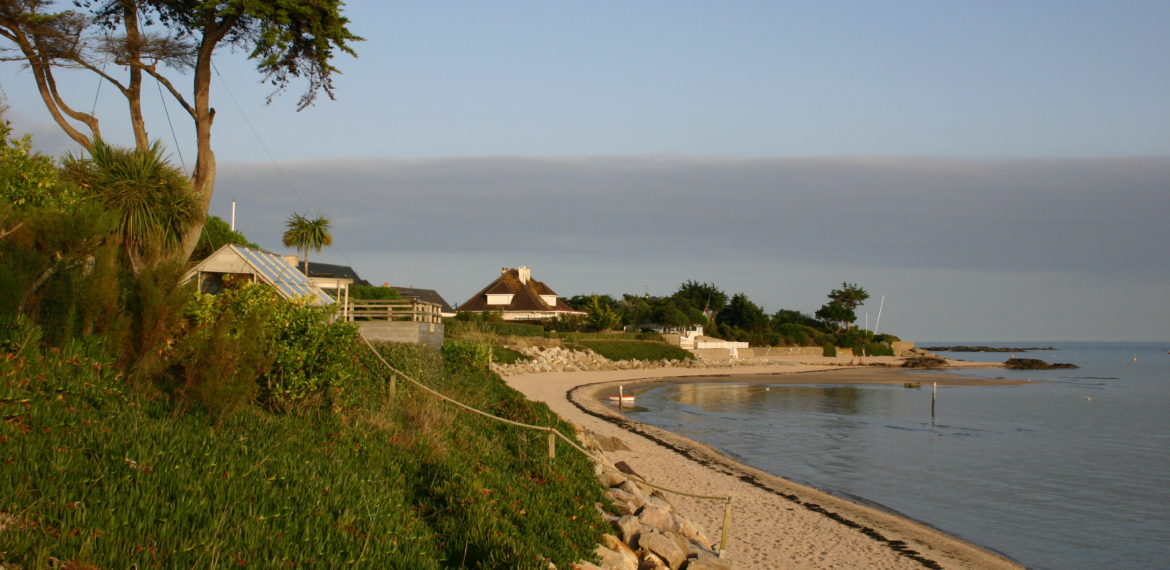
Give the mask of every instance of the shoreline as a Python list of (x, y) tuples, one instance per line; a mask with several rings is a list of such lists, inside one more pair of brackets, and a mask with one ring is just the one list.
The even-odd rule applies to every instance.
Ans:
[[(853, 568), (1019, 568), (1023, 567), (996, 553), (859, 498), (852, 500), (779, 477), (739, 462), (700, 442), (632, 420), (604, 403), (602, 396), (614, 392), (618, 384), (630, 386), (636, 393), (646, 386), (683, 381), (714, 381), (803, 384), (895, 384), (937, 381), (941, 384), (974, 385), (1020, 383), (1016, 381), (982, 379), (885, 367), (844, 367), (837, 363), (815, 364), (807, 362), (714, 369), (651, 368), (634, 370), (530, 373), (504, 377), (507, 383), (534, 400), (543, 401), (563, 418), (601, 436), (618, 437), (630, 449), (602, 453), (608, 462), (625, 461), (647, 480), (686, 492), (733, 497), (733, 516), (727, 558), (736, 568)], [(672, 495), (668, 499), (713, 537), (722, 527), (722, 507), (709, 502)], [(979, 368), (981, 363), (953, 362), (956, 369), (971, 364)]]

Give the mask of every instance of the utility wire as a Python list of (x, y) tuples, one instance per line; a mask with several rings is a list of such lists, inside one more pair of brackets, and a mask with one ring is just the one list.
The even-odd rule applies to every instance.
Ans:
[[(212, 61), (212, 67), (229, 96), (244, 122), (248, 127), (259, 145), (288, 188), (292, 191), (302, 206), (308, 211), (310, 208), (306, 201), (296, 188), (272, 155), (264, 141), (246, 114), (216, 66)], [(353, 265), (343, 249), (335, 246), (333, 250), (340, 254), (349, 266)]]

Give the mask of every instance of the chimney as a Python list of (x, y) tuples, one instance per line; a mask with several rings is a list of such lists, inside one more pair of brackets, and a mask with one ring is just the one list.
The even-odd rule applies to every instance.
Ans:
[(527, 284), (531, 278), (531, 271), (529, 267), (525, 266), (521, 266), (517, 268), (518, 280), (523, 284)]

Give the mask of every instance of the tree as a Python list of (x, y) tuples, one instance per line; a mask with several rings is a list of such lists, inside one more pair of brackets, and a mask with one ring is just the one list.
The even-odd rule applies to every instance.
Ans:
[(587, 313), (587, 321), (589, 326), (597, 331), (602, 332), (618, 328), (622, 324), (620, 316), (614, 308), (613, 298), (607, 295), (608, 300), (604, 300), (593, 294), (585, 305), (584, 309)]
[(161, 144), (156, 142), (145, 151), (112, 147), (98, 139), (90, 150), (90, 159), (66, 156), (61, 177), (74, 184), (117, 216), (116, 234), (121, 243), (131, 270), (136, 274), (180, 248), (187, 231), (203, 218), (188, 180), (179, 169), (169, 164), (163, 155)]
[(322, 215), (314, 219), (310, 219), (298, 213), (294, 213), (287, 222), (287, 229), (283, 236), (283, 244), (288, 247), (296, 247), (298, 251), (303, 253), (305, 275), (309, 276), (308, 263), (308, 253), (310, 249), (319, 253), (323, 247), (331, 246), (333, 242), (333, 237), (330, 232), (331, 228), (331, 221)]
[(743, 293), (735, 294), (725, 308), (718, 313), (718, 320), (721, 324), (739, 328), (751, 332), (760, 332), (766, 330), (769, 324), (768, 318), (763, 309), (754, 303)]
[(706, 319), (715, 315), (725, 307), (728, 299), (727, 295), (712, 283), (702, 283), (691, 280), (682, 283), (672, 297), (681, 308), (688, 307), (701, 312)]
[[(89, 152), (102, 137), (99, 118), (70, 103), (57, 86), (58, 69), (89, 71), (114, 86), (127, 101), (136, 151), (147, 152), (151, 144), (142, 109), (143, 78), (152, 77), (165, 89), (195, 124), (197, 154), (191, 182), (201, 220), (211, 202), (216, 174), (216, 161), (211, 142), (215, 112), (210, 103), (213, 53), (224, 46), (245, 51), (257, 64), (257, 70), (275, 89), (272, 95), (284, 91), (295, 78), (303, 78), (309, 83), (298, 104), (298, 111), (312, 104), (321, 91), (333, 99), (333, 59), (338, 51), (356, 56), (349, 43), (362, 40), (347, 29), (348, 20), (341, 15), (342, 0), (74, 0), (75, 9), (56, 10), (53, 0), (0, 0), (0, 37), (12, 45), (0, 47), (0, 60), (19, 61), (28, 65), (43, 103), (56, 123), (70, 137)], [(179, 254), (188, 258), (196, 246), (202, 225), (200, 220), (185, 232)], [(163, 68), (191, 72), (193, 78), (189, 91), (182, 91)], [(115, 68), (125, 73), (120, 79)]]
[(841, 289), (832, 289), (828, 295), (830, 302), (822, 306), (816, 313), (816, 317), (823, 320), (838, 331), (841, 327), (848, 328), (856, 319), (855, 309), (869, 298), (869, 294), (862, 288), (857, 285), (843, 282)]
[(851, 310), (861, 305), (869, 298), (869, 294), (862, 288), (855, 284), (850, 284), (843, 281), (841, 289), (832, 289), (828, 296), (833, 301), (839, 303)]

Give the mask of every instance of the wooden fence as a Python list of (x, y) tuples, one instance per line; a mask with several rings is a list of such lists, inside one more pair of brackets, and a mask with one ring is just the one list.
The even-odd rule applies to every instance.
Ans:
[(364, 300), (351, 298), (343, 306), (343, 318), (347, 321), (399, 321), (429, 323), (442, 323), (441, 305), (417, 299), (379, 300)]

